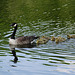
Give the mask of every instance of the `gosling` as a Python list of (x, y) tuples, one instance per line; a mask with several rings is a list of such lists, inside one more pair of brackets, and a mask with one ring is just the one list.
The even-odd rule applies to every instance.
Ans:
[(44, 36), (40, 37), (38, 40), (37, 38), (36, 44), (46, 44), (50, 39), (50, 37)]
[(63, 42), (67, 40), (66, 39), (62, 37), (58, 36), (60, 37), (55, 38), (55, 41), (58, 45), (59, 42)]
[(55, 41), (55, 37), (53, 36), (51, 36), (51, 41)]
[(75, 37), (74, 33), (73, 35), (69, 35), (68, 33), (67, 37), (68, 39), (73, 38), (75, 38)]

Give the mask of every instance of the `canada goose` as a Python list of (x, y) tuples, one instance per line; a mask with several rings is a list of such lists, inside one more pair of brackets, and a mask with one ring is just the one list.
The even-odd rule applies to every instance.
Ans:
[(73, 35), (69, 35), (68, 33), (67, 37), (68, 39), (73, 38), (75, 38), (75, 37), (74, 33)]
[(37, 38), (36, 44), (43, 44), (47, 43), (50, 39), (50, 37), (44, 36), (40, 37), (38, 40)]
[(36, 39), (40, 37), (38, 36), (23, 36), (16, 38), (15, 37), (16, 32), (18, 25), (17, 23), (13, 23), (9, 26), (14, 26), (14, 30), (12, 34), (10, 39), (9, 40), (9, 44), (14, 45), (21, 45), (28, 44), (32, 44), (34, 39)]

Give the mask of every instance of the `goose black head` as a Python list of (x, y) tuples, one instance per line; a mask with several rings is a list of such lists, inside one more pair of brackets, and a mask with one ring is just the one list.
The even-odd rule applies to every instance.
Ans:
[(16, 27), (18, 24), (17, 23), (13, 23), (9, 26), (13, 26)]

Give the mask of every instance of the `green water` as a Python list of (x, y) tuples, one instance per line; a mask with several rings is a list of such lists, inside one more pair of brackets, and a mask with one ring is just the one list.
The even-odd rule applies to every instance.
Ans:
[[(14, 22), (18, 23), (18, 29), (16, 34), (16, 38), (18, 36), (28, 35), (26, 36), (32, 35), (43, 36), (43, 35), (51, 37), (52, 35), (58, 37), (56, 36), (61, 36), (65, 38), (67, 38), (66, 34), (75, 34), (75, 1), (73, 0), (14, 0), (16, 1), (10, 0), (2, 0), (4, 1), (0, 1), (0, 75), (37, 75), (74, 75), (75, 73), (75, 39), (71, 39), (61, 43), (57, 44), (55, 42), (49, 41), (48, 43), (40, 45), (33, 47), (27, 48), (29, 47), (23, 48), (25, 47), (17, 48), (9, 46), (9, 42), (8, 42), (13, 30), (9, 25)], [(13, 51), (10, 50), (13, 49)]]

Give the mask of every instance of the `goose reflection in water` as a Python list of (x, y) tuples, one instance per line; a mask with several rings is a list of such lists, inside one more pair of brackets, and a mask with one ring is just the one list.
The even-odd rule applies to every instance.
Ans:
[(32, 44), (24, 45), (10, 45), (9, 43), (10, 50), (11, 50), (14, 57), (14, 61), (12, 62), (17, 63), (18, 59), (17, 55), (16, 54), (15, 48), (31, 48), (36, 47), (36, 44)]
[(11, 48), (12, 53), (14, 57), (14, 61), (12, 62), (17, 63), (18, 59), (18, 56), (17, 58), (15, 48)]

